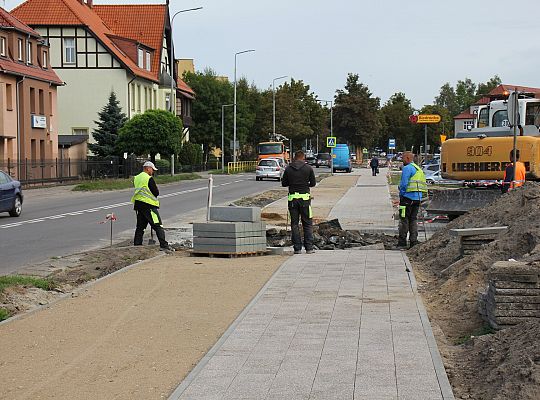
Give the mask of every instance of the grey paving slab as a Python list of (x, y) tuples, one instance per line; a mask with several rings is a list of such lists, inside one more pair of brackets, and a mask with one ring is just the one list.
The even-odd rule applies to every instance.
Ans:
[(200, 364), (171, 399), (410, 399), (453, 399), (433, 338), (430, 325), (413, 283), (405, 271), (407, 261), (401, 253), (379, 250), (321, 251), (316, 254), (317, 266), (310, 265), (310, 255), (293, 256), (285, 263), (213, 351), (211, 356)]

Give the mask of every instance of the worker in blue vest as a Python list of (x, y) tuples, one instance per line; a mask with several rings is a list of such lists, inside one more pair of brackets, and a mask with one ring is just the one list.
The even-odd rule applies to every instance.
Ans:
[(160, 246), (160, 250), (167, 251), (174, 251), (165, 239), (165, 234), (162, 225), (161, 218), (158, 211), (160, 204), (158, 198), (159, 194), (159, 190), (153, 177), (154, 172), (158, 170), (151, 161), (146, 161), (143, 165), (143, 171), (134, 178), (134, 194), (131, 200), (134, 204), (134, 209), (136, 213), (137, 222), (134, 239), (134, 245), (139, 246), (143, 244), (143, 236), (146, 228), (150, 223), (151, 229), (155, 230)]
[(288, 204), (288, 210), (291, 217), (291, 226), (294, 254), (301, 254), (302, 246), (302, 240), (299, 228), (299, 223), (301, 218), (304, 240), (304, 246), (307, 254), (314, 254), (312, 214), (310, 188), (316, 186), (316, 181), (315, 174), (311, 166), (306, 163), (305, 159), (305, 155), (303, 151), (296, 151), (294, 155), (294, 160), (285, 170), (282, 179), (282, 187), (289, 187)]
[(407, 248), (407, 235), (409, 235), (409, 248), (418, 244), (418, 234), (417, 217), (423, 194), (427, 192), (427, 185), (425, 176), (421, 168), (414, 163), (414, 154), (411, 152), (405, 152), (403, 155), (403, 166), (401, 180), (399, 186), (399, 194), (400, 198), (399, 207), (399, 234), (398, 247), (403, 248)]

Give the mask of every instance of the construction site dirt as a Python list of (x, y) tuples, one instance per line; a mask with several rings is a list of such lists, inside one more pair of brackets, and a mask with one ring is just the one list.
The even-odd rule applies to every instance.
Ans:
[[(540, 183), (528, 183), (524, 186), (509, 193), (483, 208), (475, 209), (456, 219), (434, 234), (430, 240), (408, 251), (418, 282), (418, 288), (426, 304), (451, 383), (458, 399), (538, 399), (540, 388), (540, 320), (523, 323), (495, 333), (481, 318), (478, 311), (478, 293), (485, 291), (488, 281), (488, 270), (497, 261), (517, 260), (540, 266)], [(508, 230), (496, 236), (492, 242), (484, 245), (473, 254), (460, 257), (459, 239), (450, 234), (450, 229), (476, 228), (508, 225)]]

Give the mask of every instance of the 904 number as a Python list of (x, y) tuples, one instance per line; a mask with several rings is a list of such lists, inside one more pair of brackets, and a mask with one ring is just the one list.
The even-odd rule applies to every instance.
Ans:
[(478, 157), (485, 156), (492, 156), (493, 152), (493, 150), (492, 146), (471, 146), (467, 147), (467, 156), (474, 156)]

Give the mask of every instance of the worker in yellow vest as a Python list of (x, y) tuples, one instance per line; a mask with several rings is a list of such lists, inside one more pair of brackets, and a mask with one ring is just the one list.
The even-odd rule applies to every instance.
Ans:
[(409, 235), (409, 248), (418, 244), (418, 234), (417, 217), (423, 194), (427, 193), (427, 185), (425, 176), (421, 168), (414, 163), (414, 154), (411, 152), (405, 152), (403, 155), (403, 164), (401, 180), (399, 186), (400, 203), (399, 204), (399, 234), (398, 247), (407, 248), (407, 235)]
[(143, 236), (146, 228), (149, 223), (151, 227), (155, 232), (160, 244), (160, 250), (167, 251), (174, 251), (165, 239), (165, 234), (162, 225), (161, 218), (158, 211), (160, 204), (158, 199), (159, 191), (153, 177), (154, 172), (158, 170), (152, 162), (148, 161), (143, 164), (143, 172), (134, 177), (134, 194), (131, 200), (134, 204), (134, 209), (136, 213), (137, 222), (134, 239), (134, 245), (139, 246), (143, 244)]

